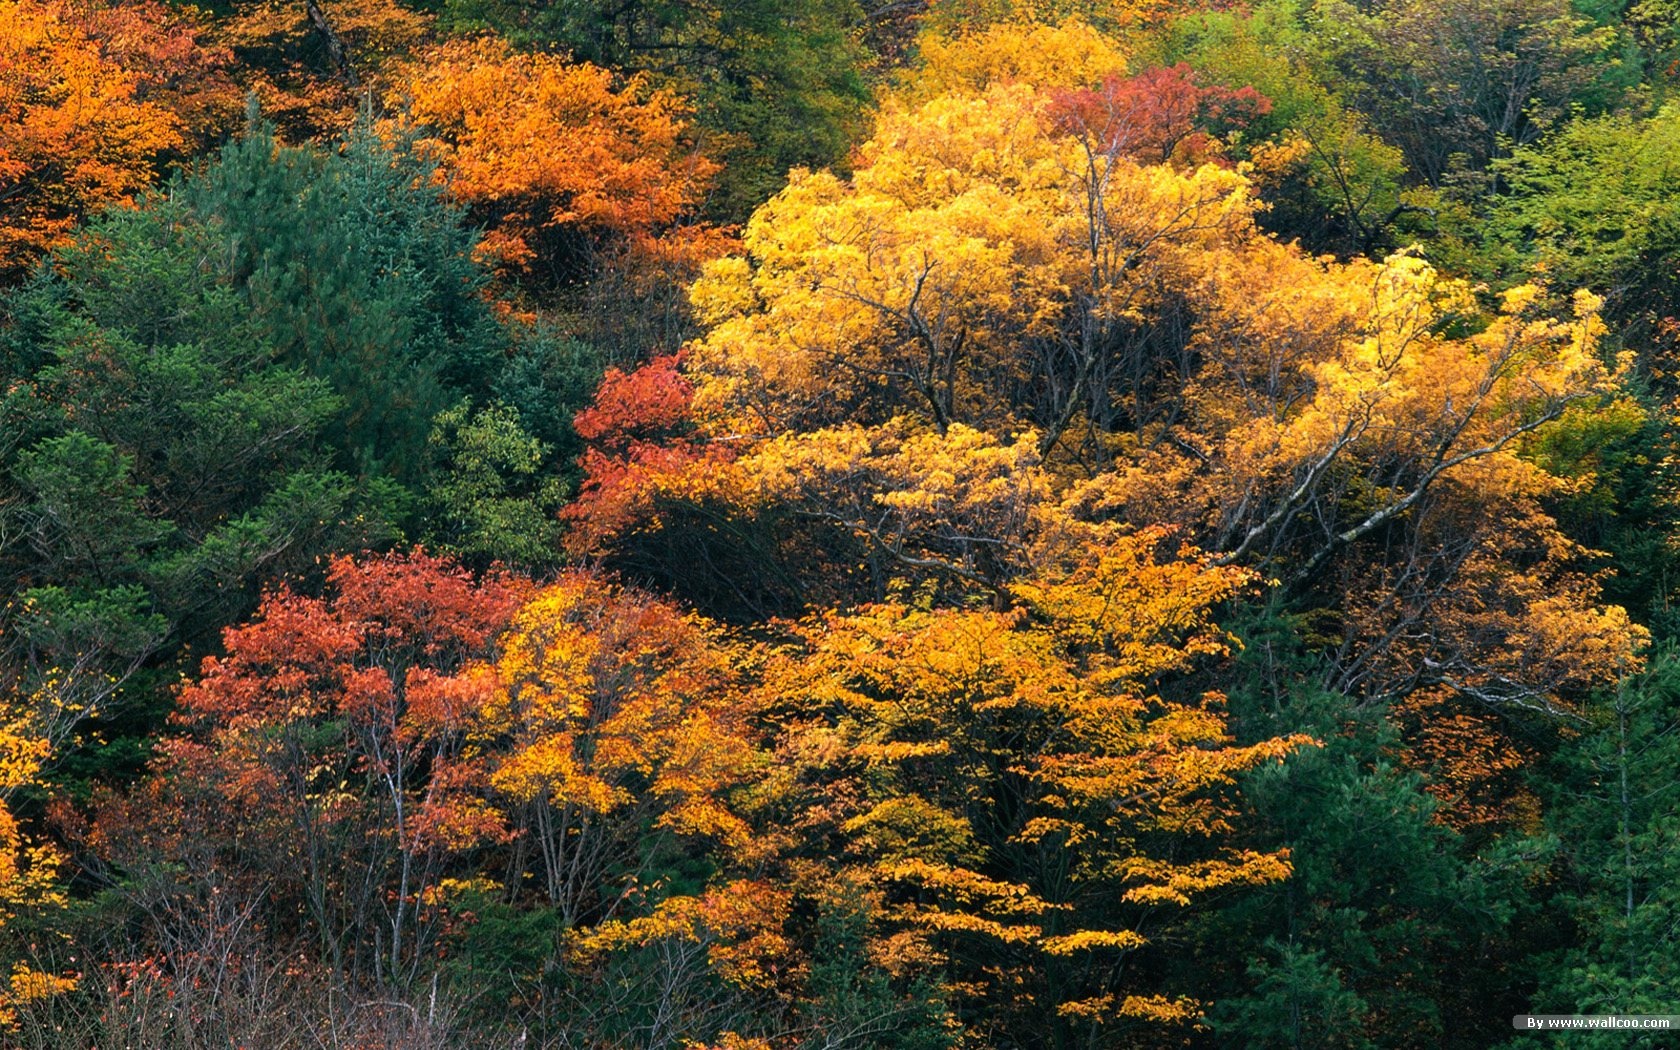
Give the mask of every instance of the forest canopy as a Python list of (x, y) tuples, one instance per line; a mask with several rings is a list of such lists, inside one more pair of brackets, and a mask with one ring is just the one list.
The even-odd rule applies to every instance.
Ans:
[(0, 0), (0, 1043), (41, 1050), (358, 1047), (672, 1050), (1537, 1047), (1512, 1015), (1667, 1013), (1680, 995), (1680, 788), (1680, 492), (1678, 488), (1680, 12), (1667, 0), (1314, 0), (535, 2), (520, 0)]

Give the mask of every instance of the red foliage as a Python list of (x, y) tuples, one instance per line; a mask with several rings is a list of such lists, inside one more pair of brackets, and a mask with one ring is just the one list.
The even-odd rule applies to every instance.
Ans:
[[(281, 910), (303, 908), (339, 943), (355, 944), (363, 963), (378, 953), (389, 973), (422, 957), (436, 918), (420, 906), (453, 858), (477, 846), (505, 841), (511, 833), (504, 815), (491, 801), (490, 770), (471, 744), (498, 700), (497, 646), (535, 585), (499, 572), (477, 578), (453, 563), (417, 550), (407, 554), (333, 558), (322, 597), (280, 590), (265, 598), (253, 622), (224, 632), (225, 656), (206, 658), (199, 679), (182, 687), (180, 721), (196, 729), (194, 737), (161, 742), (153, 776), (127, 796), (103, 799), (87, 838), (104, 855), (141, 864), (172, 857), (213, 882), (216, 869), (247, 871), (263, 897), (291, 900)], [(324, 906), (353, 885), (363, 896), (346, 895), (338, 912)]]
[(638, 444), (661, 443), (685, 433), (690, 429), (690, 412), (694, 391), (693, 384), (680, 373), (680, 356), (670, 355), (656, 358), (629, 374), (615, 368), (608, 369), (599, 387), (594, 403), (574, 416), (574, 427), (579, 436), (604, 453), (623, 456)]
[(363, 626), (371, 641), (383, 647), (414, 646), (428, 661), (455, 664), (484, 650), (506, 625), (514, 611), (528, 595), (528, 586), (505, 574), (492, 574), (481, 581), (450, 561), (417, 550), (410, 554), (357, 561), (343, 556), (334, 559), (328, 579), (338, 594), (333, 608), (338, 615)]
[(1171, 67), (1157, 67), (1129, 77), (1109, 77), (1099, 89), (1061, 92), (1053, 109), (1059, 125), (1065, 130), (1088, 137), (1099, 152), (1127, 156), (1144, 163), (1164, 163), (1175, 160), (1196, 165), (1215, 159), (1215, 135), (1244, 127), (1271, 110), (1271, 100), (1249, 85), (1235, 90), (1222, 85), (1201, 86), (1189, 64), (1180, 63)]
[(409, 676), (454, 672), (473, 657), (488, 656), (490, 646), (529, 592), (529, 586), (500, 573), (479, 581), (453, 563), (417, 550), (410, 554), (357, 560), (344, 555), (333, 559), (328, 574), (329, 596), (316, 599), (281, 590), (265, 598), (253, 623), (225, 632), (226, 657), (205, 659), (201, 679), (182, 688), (183, 715), (236, 729), (341, 713), (356, 716), (380, 709), (394, 715), (391, 705)]
[(577, 500), (561, 512), (572, 526), (566, 545), (576, 553), (592, 553), (648, 515), (658, 494), (680, 485), (690, 489), (705, 482), (706, 466), (727, 463), (732, 457), (728, 447), (696, 441), (692, 415), (693, 385), (681, 372), (679, 356), (662, 356), (629, 373), (609, 368), (591, 406), (576, 415), (573, 426), (588, 445), (581, 459), (584, 477)]
[[(265, 783), (270, 791), (291, 791), (298, 813), (315, 807), (321, 770), (372, 779), (397, 808), (399, 850), (412, 853), (457, 848), (499, 836), (501, 828), (476, 800), (483, 787), (483, 770), (459, 765), (466, 728), (495, 700), (494, 645), (533, 590), (531, 583), (500, 573), (477, 579), (450, 561), (417, 551), (403, 555), (332, 559), (326, 596), (316, 598), (283, 591), (267, 596), (253, 623), (225, 632), (226, 656), (206, 658), (200, 679), (181, 689), (182, 720), (204, 727), (228, 787)], [(172, 755), (186, 755), (198, 744), (174, 747)], [(296, 742), (311, 738), (312, 758)]]

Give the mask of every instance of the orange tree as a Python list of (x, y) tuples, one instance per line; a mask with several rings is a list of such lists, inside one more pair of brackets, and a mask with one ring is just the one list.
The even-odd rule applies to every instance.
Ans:
[(719, 168), (699, 151), (688, 102), (638, 76), (625, 79), (606, 68), (549, 55), (519, 53), (495, 38), (452, 41), (403, 65), (386, 96), (400, 116), (390, 124), (393, 134), (412, 135), (417, 151), (436, 160), (440, 179), (487, 231), (479, 252), (535, 288), (566, 288), (615, 268), (629, 271), (622, 279), (646, 285), (669, 265), (682, 270), (718, 249), (717, 232), (694, 223), (694, 216)]
[(11, 0), (0, 4), (0, 275), (13, 278), (48, 249), (65, 242), (72, 227), (85, 216), (109, 204), (124, 203), (156, 177), (163, 161), (188, 151), (195, 139), (225, 128), (235, 97), (224, 74), (225, 52), (205, 46), (194, 23), (159, 2), (70, 4), (38, 0)]
[(433, 40), (432, 17), (401, 0), (235, 0), (217, 7), (222, 13), (211, 25), (215, 37), (237, 59), (233, 72), (244, 91), (256, 98), (267, 118), (278, 123), (288, 141), (332, 140), (350, 127), (367, 94), (389, 84), (389, 67)]

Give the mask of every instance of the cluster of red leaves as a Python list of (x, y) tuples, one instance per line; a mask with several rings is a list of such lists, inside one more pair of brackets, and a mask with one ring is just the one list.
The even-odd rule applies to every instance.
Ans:
[(1218, 159), (1218, 135), (1242, 128), (1271, 111), (1272, 101), (1250, 85), (1235, 89), (1217, 84), (1202, 85), (1192, 67), (1182, 62), (1170, 67), (1156, 67), (1131, 76), (1110, 76), (1098, 88), (1059, 92), (1051, 109), (1060, 128), (1085, 137), (1100, 153), (1128, 156), (1141, 163), (1178, 163), (1194, 165)]
[(692, 412), (694, 385), (682, 372), (680, 355), (662, 356), (631, 372), (608, 369), (591, 406), (576, 415), (573, 428), (588, 444), (581, 460), (584, 477), (577, 499), (561, 513), (572, 526), (567, 536), (567, 547), (580, 554), (598, 551), (650, 514), (660, 494), (675, 484), (701, 484), (706, 467), (728, 463), (733, 455), (727, 446), (697, 439)]
[(416, 551), (409, 555), (357, 560), (343, 555), (332, 560), (328, 573), (329, 596), (311, 597), (282, 590), (266, 598), (252, 624), (225, 633), (226, 656), (205, 659), (201, 677), (181, 690), (184, 719), (210, 719), (229, 727), (256, 726), (308, 716), (393, 714), (396, 689), (413, 687), (410, 706), (448, 708), (452, 691), (441, 679), (485, 655), (530, 590), (530, 585), (504, 573), (477, 580), (447, 560)]

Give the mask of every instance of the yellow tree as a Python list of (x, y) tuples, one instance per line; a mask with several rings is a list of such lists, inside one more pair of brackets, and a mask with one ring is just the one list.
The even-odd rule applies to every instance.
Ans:
[(497, 691), (472, 732), (472, 761), (484, 769), (515, 830), (510, 871), (530, 873), (531, 883), (510, 882), (510, 896), (534, 890), (559, 922), (566, 965), (581, 994), (564, 1023), (586, 1032), (598, 1011), (609, 1025), (621, 1023), (618, 1015), (645, 1010), (650, 1041), (693, 1045), (736, 1015), (762, 1027), (777, 971), (787, 973), (794, 953), (786, 934), (791, 894), (764, 878), (764, 847), (737, 801), (760, 778), (761, 752), (749, 730), (741, 697), (740, 648), (671, 604), (584, 572), (569, 572), (535, 594), (512, 619), (496, 663)]
[(1196, 530), (1228, 562), (1261, 562), (1298, 588), (1320, 590), (1337, 576), (1345, 656), (1331, 684), (1348, 692), (1393, 699), (1421, 686), (1440, 685), (1494, 705), (1547, 705), (1628, 672), (1643, 635), (1619, 608), (1599, 605), (1597, 582), (1579, 566), (1585, 552), (1566, 538), (1543, 508), (1543, 498), (1592, 481), (1554, 475), (1526, 454), (1532, 437), (1571, 411), (1593, 411), (1614, 393), (1625, 361), (1608, 361), (1599, 345), (1598, 300), (1581, 293), (1572, 318), (1556, 319), (1537, 312), (1538, 289), (1524, 285), (1505, 294), (1495, 311), (1483, 311), (1470, 288), (1409, 255), (1329, 266), (1267, 243), (1213, 259), (1216, 277), (1198, 303), (1210, 320), (1191, 342), (1200, 363), (1169, 422), (1139, 433), (1129, 468), (1092, 481), (1096, 498), (1130, 516), (1177, 522)]
[[(60, 906), (65, 902), (56, 882), (63, 858), (52, 846), (28, 842), (7, 804), (18, 790), (34, 783), (49, 752), (48, 742), (33, 731), (28, 718), (11, 717), (11, 712), (4, 712), (9, 719), (0, 725), (0, 938), (4, 938), (6, 926), (20, 910)], [(41, 973), (19, 960), (3, 978), (7, 983), (0, 987), (0, 1031), (16, 1023), (16, 1008), (74, 987), (74, 979)]]
[[(15, 908), (36, 903), (51, 897), (51, 881), (56, 872), (57, 855), (47, 847), (28, 845), (16, 821), (4, 806), (0, 804), (0, 927), (15, 915)], [(27, 724), (14, 721), (0, 727), (0, 803), (6, 802), (20, 789), (34, 783), (48, 752), (46, 741), (30, 733)]]
[[(1034, 86), (1032, 68), (999, 60), (1031, 26), (951, 38), (946, 86), (887, 100), (851, 178), (801, 172), (746, 225), (742, 254), (711, 263), (691, 293), (706, 332), (655, 387), (683, 395), (658, 401), (666, 441), (627, 425), (637, 441), (598, 437), (576, 535), (607, 562), (680, 580), (750, 549), (766, 578), (796, 577), (780, 608), (894, 600), (1019, 616), (1022, 582), (1044, 571), (1046, 543), (1083, 528), (1171, 526), (1221, 566), (1257, 569), (1289, 610), (1310, 617), (1324, 686), (1368, 705), (1389, 705), (1408, 736), (1407, 760), (1428, 769), (1463, 824), (1519, 819), (1518, 773), (1500, 741), (1510, 717), (1552, 716), (1637, 665), (1645, 633), (1604, 599), (1589, 556), (1547, 512), (1550, 498), (1594, 482), (1548, 466), (1542, 443), (1566, 418), (1635, 410), (1615, 400), (1624, 365), (1603, 352), (1596, 299), (1578, 295), (1571, 316), (1549, 316), (1533, 287), (1492, 298), (1405, 252), (1385, 260), (1315, 258), (1258, 230), (1249, 177), (1239, 168), (1142, 162), (1124, 147), (1136, 137), (1081, 115), (1094, 95)], [(789, 536), (798, 539), (799, 558), (776, 561)]]
[(1180, 1022), (1195, 1017), (1198, 1005), (1128, 976), (1127, 963), (1176, 912), (1212, 890), (1285, 878), (1287, 857), (1223, 848), (1235, 815), (1236, 776), (1308, 742), (1296, 737), (1237, 747), (1227, 734), (1218, 694), (1175, 695), (1169, 685), (1198, 663), (1227, 651), (1228, 640), (1211, 622), (1212, 609), (1251, 582), (1246, 571), (1217, 567), (1161, 530), (1136, 533), (1071, 525), (1038, 551), (1043, 568), (1012, 586), (1016, 610), (926, 609), (895, 602), (809, 618), (768, 665), (760, 695), (761, 715), (779, 730), (766, 804), (804, 868), (804, 893), (835, 879), (869, 885), (880, 902), (882, 928), (872, 954), (880, 965), (901, 975), (935, 968), (977, 1031), (1006, 1020), (1057, 1045), (1082, 1033), (1106, 1045), (1121, 1036), (1125, 1018)]
[[(1051, 494), (1087, 520), (1174, 524), (1224, 563), (1262, 566), (1309, 604), (1330, 610), (1337, 635), (1328, 685), (1377, 700), (1436, 685), (1486, 704), (1549, 707), (1632, 666), (1642, 635), (1620, 610), (1600, 604), (1597, 581), (1545, 510), (1545, 497), (1592, 480), (1557, 476), (1528, 454), (1535, 438), (1569, 411), (1593, 411), (1616, 393), (1623, 365), (1602, 353), (1596, 299), (1578, 296), (1574, 317), (1545, 316), (1535, 288), (1517, 288), (1494, 303), (1411, 255), (1340, 263), (1311, 257), (1258, 231), (1249, 181), (1240, 169), (1141, 163), (1123, 149), (1128, 136), (1070, 117), (1066, 96), (1016, 78), (979, 85), (954, 56), (960, 71), (944, 94), (886, 105), (852, 179), (801, 173), (746, 226), (743, 255), (712, 263), (692, 294), (707, 331), (685, 358), (695, 427), (728, 453), (717, 466), (746, 506), (763, 499), (833, 523), (904, 564), (935, 560), (994, 589), (1022, 570), (1019, 562), (974, 574), (973, 567), (1017, 542), (1035, 491)], [(934, 490), (997, 463), (915, 472), (937, 449), (1010, 450), (1024, 469), (1030, 439), (1038, 475), (1011, 514), (980, 525), (973, 503)]]
[(1105, 78), (1126, 72), (1127, 58), (1116, 42), (1076, 16), (1054, 24), (1030, 18), (1001, 23), (944, 27), (935, 22), (924, 30), (918, 42), (919, 62), (902, 87), (911, 100), (961, 92), (982, 92), (996, 83), (1023, 82), (1042, 89), (1085, 87), (1102, 82)]
[(747, 255), (714, 263), (692, 292), (709, 332), (690, 354), (691, 371), (701, 376), (695, 407), (730, 433), (762, 433), (845, 420), (877, 422), (910, 409), (938, 429), (958, 421), (1004, 433), (1027, 425), (1038, 430), (1041, 449), (1103, 463), (1109, 455), (1098, 435), (1171, 410), (1158, 394), (1180, 380), (1186, 356), (1160, 338), (1162, 325), (1183, 325), (1183, 289), (1195, 286), (1201, 258), (1220, 246), (1256, 241), (1248, 182), (1236, 172), (1209, 164), (1190, 170), (1140, 164), (1115, 145), (1127, 138), (1112, 128), (1065, 127), (1065, 104), (1027, 83), (992, 83), (983, 89), (954, 91), (919, 104), (889, 104), (849, 183), (826, 174), (795, 175), (786, 191), (759, 210), (742, 235)]
[(731, 653), (705, 627), (668, 604), (576, 572), (542, 590), (516, 614), (500, 648), (498, 698), (481, 713), (473, 760), (486, 766), (491, 784), (509, 803), (521, 853), (530, 852), (549, 900), (568, 928), (612, 916), (631, 899), (629, 888), (688, 843), (707, 843), (734, 854), (747, 849), (751, 832), (726, 804), (725, 796), (748, 778), (755, 761), (737, 711), (732, 710)]

